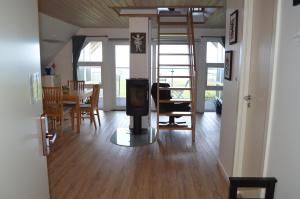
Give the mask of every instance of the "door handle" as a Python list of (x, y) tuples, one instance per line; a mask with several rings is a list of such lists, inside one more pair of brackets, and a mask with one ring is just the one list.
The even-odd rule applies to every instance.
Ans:
[(57, 137), (57, 136), (56, 132), (50, 134), (49, 132), (48, 125), (48, 119), (46, 114), (42, 114), (40, 117), (41, 129), (42, 146), (43, 154), (44, 156), (48, 156), (50, 153), (50, 147), (55, 141)]
[(48, 132), (48, 121), (47, 116), (46, 114), (42, 114), (40, 117), (41, 131), (42, 147), (44, 157), (45, 156), (49, 155), (50, 151), (49, 144), (49, 140), (47, 136)]
[(243, 99), (248, 102), (250, 101), (252, 97), (250, 96), (252, 95), (246, 95), (248, 96), (244, 96)]
[(247, 103), (247, 107), (250, 108), (251, 104), (251, 99), (252, 99), (251, 95), (246, 95), (248, 96), (244, 96), (243, 98)]

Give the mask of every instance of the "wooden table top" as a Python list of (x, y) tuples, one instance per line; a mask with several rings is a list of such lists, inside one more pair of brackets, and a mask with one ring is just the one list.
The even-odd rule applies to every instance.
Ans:
[(63, 93), (63, 98), (66, 99), (64, 98), (75, 97), (84, 98), (89, 96), (91, 95), (93, 90), (91, 89), (76, 90), (70, 89), (72, 90), (68, 90), (68, 91)]

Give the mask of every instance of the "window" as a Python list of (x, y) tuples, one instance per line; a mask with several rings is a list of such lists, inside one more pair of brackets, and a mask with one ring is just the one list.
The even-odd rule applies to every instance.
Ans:
[(205, 111), (215, 111), (215, 103), (216, 98), (223, 98), (222, 92), (223, 88), (224, 70), (224, 62), (225, 50), (221, 43), (218, 41), (208, 41), (206, 47), (207, 47), (206, 52), (206, 57), (207, 77), (207, 81), (205, 93)]
[(224, 61), (225, 53), (224, 48), (221, 43), (217, 42), (207, 42), (206, 64), (207, 63), (224, 63)]
[(208, 69), (207, 76), (207, 86), (223, 86), (224, 72), (224, 68), (213, 68), (209, 67)]
[(125, 106), (126, 104), (126, 79), (130, 78), (129, 77), (129, 59), (130, 55), (129, 50), (129, 45), (115, 45), (115, 57), (116, 77), (116, 105), (119, 106)]
[(78, 76), (78, 80), (84, 80), (86, 84), (97, 84), (101, 83), (101, 67), (103, 62), (102, 43), (101, 41), (92, 41), (88, 38), (87, 37), (86, 44), (81, 51), (78, 64), (78, 70), (77, 72)]

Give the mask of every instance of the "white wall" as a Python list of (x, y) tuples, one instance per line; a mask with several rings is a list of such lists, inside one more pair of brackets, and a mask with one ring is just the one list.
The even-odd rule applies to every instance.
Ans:
[(30, 103), (31, 90), (30, 89), (30, 74), (40, 72), (40, 51), (39, 40), (38, 17), (38, 9), (37, 0), (0, 0), (0, 35), (0, 51), (1, 55), (0, 64), (0, 91), (1, 95), (0, 102), (1, 106), (0, 125), (0, 199), (15, 199), (19, 198), (26, 199), (49, 199), (47, 168), (47, 160), (42, 154), (40, 134), (40, 129), (38, 121), (39, 117), (42, 112), (42, 106), (41, 101), (35, 104)]
[(236, 133), (238, 98), (240, 71), (241, 54), (241, 50), (243, 43), (243, 8), (244, 0), (227, 0), (227, 4), (226, 15), (227, 19), (229, 19), (230, 14), (236, 10), (239, 9), (238, 28), (238, 43), (233, 45), (229, 45), (228, 40), (229, 20), (226, 20), (226, 50), (233, 50), (232, 75), (232, 81), (224, 80), (222, 113), (220, 138), (219, 159), (222, 167), (227, 175), (231, 176), (233, 171), (234, 154), (235, 146)]
[[(114, 58), (114, 52), (113, 43), (119, 40), (129, 39), (129, 28), (83, 28), (78, 31), (77, 35), (98, 36), (102, 36), (108, 39), (107, 46), (104, 48), (107, 54), (104, 58), (105, 65), (106, 69), (103, 69), (106, 71), (103, 79), (103, 83), (106, 84), (105, 88), (106, 92), (104, 101), (104, 110), (110, 110), (114, 108), (113, 93), (115, 86), (111, 81), (115, 79)], [(60, 75), (62, 79), (62, 83), (66, 84), (67, 80), (72, 79), (72, 44), (70, 40), (52, 61), (57, 65), (56, 74)], [(195, 38), (199, 40), (204, 36), (225, 36), (225, 29), (195, 29)], [(203, 69), (199, 69), (200, 73), (199, 74), (203, 77), (198, 77), (199, 82), (205, 82), (204, 73), (202, 73)], [(152, 38), (157, 38), (157, 29), (153, 28), (152, 31)], [(205, 68), (205, 66), (200, 64), (203, 63), (199, 61), (197, 64), (197, 68)], [(204, 93), (204, 90), (200, 90), (199, 93)], [(169, 31), (171, 32), (178, 31), (178, 29), (174, 30)], [(199, 102), (197, 103), (204, 105), (204, 102)], [(202, 112), (203, 108), (197, 110)], [(198, 48), (196, 47), (197, 52), (199, 52)]]
[(299, 142), (300, 138), (300, 133), (299, 135), (300, 125), (299, 118), (300, 108), (299, 104), (300, 100), (299, 82), (300, 66), (300, 42), (293, 38), (297, 33), (300, 34), (300, 6), (294, 7), (292, 5), (292, 0), (278, 0), (278, 19), (277, 26), (278, 30), (276, 52), (277, 59), (275, 61), (277, 67), (273, 93), (272, 115), (270, 127), (271, 137), (269, 144), (269, 157), (267, 161), (266, 176), (275, 176), (278, 180), (276, 188), (276, 198), (281, 199), (285, 198), (290, 199), (298, 199), (300, 195), (299, 182), (300, 154), (299, 156), (300, 146)]
[(41, 13), (39, 13), (39, 28), (40, 32), (41, 50), (41, 58), (42, 66), (46, 66), (56, 55), (69, 40), (70, 40), (71, 36), (75, 34), (80, 28), (78, 27), (60, 20)]

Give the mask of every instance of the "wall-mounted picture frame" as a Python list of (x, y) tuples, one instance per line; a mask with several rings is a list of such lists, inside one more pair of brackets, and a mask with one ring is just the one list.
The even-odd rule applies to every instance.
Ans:
[(230, 17), (229, 30), (229, 44), (231, 45), (237, 43), (238, 31), (238, 10), (236, 10), (232, 13), (231, 13)]
[(295, 6), (300, 5), (300, 0), (293, 0), (293, 6)]
[(146, 52), (146, 33), (138, 32), (132, 32), (130, 36), (130, 52), (133, 54), (145, 54)]
[(224, 73), (224, 78), (227, 80), (231, 80), (232, 72), (232, 63), (233, 51), (226, 51), (225, 54), (225, 58)]

